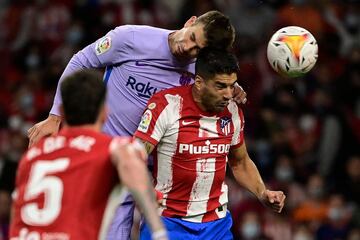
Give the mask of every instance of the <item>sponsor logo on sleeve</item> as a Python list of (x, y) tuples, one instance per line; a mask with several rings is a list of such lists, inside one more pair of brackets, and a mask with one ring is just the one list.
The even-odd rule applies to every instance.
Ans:
[(108, 51), (111, 47), (112, 41), (110, 36), (105, 36), (97, 41), (95, 47), (96, 54), (99, 55), (104, 53)]
[(148, 109), (152, 110), (153, 109), (156, 107), (156, 103), (152, 102), (154, 103), (150, 103), (148, 106)]
[(149, 127), (152, 117), (152, 113), (149, 109), (145, 111), (142, 117), (139, 125), (138, 130), (145, 133), (148, 131)]

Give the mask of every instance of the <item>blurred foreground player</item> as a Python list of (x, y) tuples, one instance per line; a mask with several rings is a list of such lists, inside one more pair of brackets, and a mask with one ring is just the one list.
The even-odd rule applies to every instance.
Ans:
[[(238, 63), (235, 56), (225, 51), (203, 48), (199, 53), (195, 68), (195, 83), (190, 86), (177, 87), (156, 93), (149, 101), (135, 135), (143, 141), (149, 154), (156, 146), (154, 176), (156, 189), (163, 194), (163, 200), (160, 207), (162, 218), (167, 228), (170, 239), (183, 239), (224, 240), (233, 239), (231, 231), (232, 222), (230, 214), (227, 210), (228, 196), (228, 188), (225, 182), (226, 168), (228, 163), (237, 182), (251, 192), (264, 204), (276, 212), (281, 212), (284, 205), (285, 195), (280, 191), (272, 191), (267, 189), (255, 165), (248, 155), (243, 135), (244, 119), (242, 111), (232, 99), (235, 84), (237, 80)], [(151, 235), (147, 223), (141, 226), (140, 239), (150, 239)]]
[(61, 93), (63, 101), (62, 112), (65, 121), (65, 125), (58, 135), (45, 138), (28, 150), (21, 160), (17, 174), (13, 208), (13, 218), (11, 222), (10, 235), (12, 240), (35, 240), (46, 239), (67, 240), (71, 239), (78, 240), (98, 239), (104, 213), (111, 191), (118, 181), (118, 175), (122, 183), (129, 189), (152, 228), (154, 239), (167, 239), (164, 228), (157, 213), (154, 195), (145, 164), (146, 154), (142, 144), (127, 137), (112, 138), (99, 132), (106, 118), (105, 98), (106, 92), (101, 75), (92, 70), (84, 70), (71, 75), (65, 79), (61, 85)]

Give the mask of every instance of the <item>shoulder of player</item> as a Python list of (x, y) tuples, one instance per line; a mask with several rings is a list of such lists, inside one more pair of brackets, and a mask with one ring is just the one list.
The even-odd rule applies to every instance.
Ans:
[(189, 94), (189, 87), (191, 86), (180, 86), (176, 87), (173, 87), (168, 89), (164, 89), (156, 93), (150, 98), (148, 106), (152, 102), (159, 102), (170, 103), (174, 101), (171, 101), (180, 98), (178, 97), (182, 98), (186, 97), (187, 94)]
[(172, 88), (164, 90), (163, 90), (153, 95), (149, 100), (146, 108), (143, 114), (143, 117), (148, 117), (154, 113), (158, 114), (166, 109), (172, 109), (174, 110), (179, 108), (179, 104), (181, 104), (183, 98), (182, 97), (179, 93), (181, 93), (178, 91), (182, 88), (180, 87), (174, 87), (176, 88)]
[(114, 29), (115, 33), (120, 34), (132, 33), (134, 37), (138, 38), (142, 38), (147, 37), (151, 35), (153, 37), (157, 35), (162, 36), (164, 35), (162, 34), (170, 33), (170, 30), (168, 30), (160, 28), (144, 25), (122, 25), (120, 26), (119, 26)]
[(62, 136), (66, 137), (69, 142), (73, 141), (76, 143), (80, 143), (89, 141), (98, 146), (110, 144), (112, 137), (104, 133), (96, 131), (91, 129), (73, 128), (65, 132), (61, 131), (58, 136)]

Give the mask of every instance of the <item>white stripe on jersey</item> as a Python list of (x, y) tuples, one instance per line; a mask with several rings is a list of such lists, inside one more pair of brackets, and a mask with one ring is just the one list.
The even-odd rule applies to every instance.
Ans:
[(203, 214), (199, 215), (198, 214), (207, 212), (207, 200), (205, 203), (204, 199), (208, 199), (209, 197), (215, 173), (215, 168), (216, 158), (209, 158), (207, 159), (198, 159), (196, 165), (196, 170), (197, 172), (196, 179), (192, 187), (189, 202), (187, 209), (187, 216), (193, 216), (191, 221), (198, 222), (202, 222)]
[[(228, 201), (228, 186), (227, 186), (224, 181), (221, 188), (221, 192), (222, 192), (219, 198), (219, 202), (222, 207), (225, 208), (226, 208)], [(227, 211), (224, 209), (222, 211), (218, 211), (218, 209), (215, 210), (217, 211), (215, 211), (218, 217), (221, 218), (225, 217)]]
[(220, 119), (215, 116), (207, 117), (209, 116), (202, 116), (202, 117), (199, 121), (200, 126), (199, 131), (199, 136), (200, 138), (213, 137), (219, 137), (217, 130), (217, 120)]
[(236, 103), (231, 101), (228, 105), (228, 109), (232, 115), (232, 120), (234, 127), (234, 133), (232, 139), (231, 145), (233, 145), (233, 146), (239, 143), (240, 141), (240, 133), (243, 129), (242, 130), (243, 123), (242, 125), (241, 120), (239, 117), (239, 111), (237, 105), (236, 107)]
[[(155, 188), (163, 193), (164, 198), (164, 202), (161, 204), (166, 206), (166, 201), (167, 193), (171, 191), (173, 182), (173, 175), (172, 158), (175, 154), (177, 148), (177, 144), (178, 132), (175, 132), (170, 136), (166, 138), (162, 138), (165, 131), (160, 127), (166, 125), (162, 122), (174, 122), (180, 118), (180, 114), (181, 104), (182, 98), (177, 95), (175, 96), (167, 94), (165, 97), (169, 103), (161, 113), (158, 118), (151, 137), (158, 140), (162, 139), (163, 141), (158, 144), (157, 158), (158, 162), (157, 167), (157, 183)], [(160, 207), (160, 215), (165, 208)], [(165, 142), (163, 140), (168, 140), (170, 141)], [(161, 129), (161, 131), (158, 130)]]
[[(177, 121), (180, 117), (180, 111), (181, 107), (182, 99), (183, 98), (178, 95), (174, 95), (166, 94), (165, 97), (169, 104), (166, 106), (160, 114), (156, 121), (153, 132), (152, 131), (151, 138), (152, 138), (158, 141), (162, 138), (167, 129), (163, 129), (167, 127), (168, 123), (173, 123)], [(177, 138), (173, 140), (177, 140)]]

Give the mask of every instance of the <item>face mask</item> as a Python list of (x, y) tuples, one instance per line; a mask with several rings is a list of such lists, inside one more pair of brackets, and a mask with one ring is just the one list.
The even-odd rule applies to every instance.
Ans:
[(25, 109), (32, 108), (34, 102), (34, 98), (32, 94), (28, 93), (26, 93), (21, 96), (19, 104), (21, 108), (25, 110)]
[(26, 55), (25, 63), (28, 68), (36, 68), (38, 67), (40, 63), (40, 59), (38, 55), (36, 54), (31, 54), (27, 56)]
[(316, 122), (315, 118), (309, 115), (304, 115), (306, 116), (301, 117), (299, 121), (300, 128), (305, 132), (307, 133), (311, 131), (315, 127), (316, 123)]
[(323, 195), (323, 190), (320, 188), (311, 188), (313, 189), (309, 189), (309, 195), (314, 198), (321, 198)]
[(285, 167), (278, 167), (277, 169), (276, 167), (275, 174), (276, 178), (280, 181), (291, 181), (293, 178), (293, 172), (291, 168)]
[(358, 16), (354, 14), (348, 14), (347, 16), (346, 14), (345, 21), (346, 25), (350, 27), (358, 26), (358, 25), (360, 21)]
[(247, 223), (246, 223), (242, 226), (241, 231), (242, 235), (246, 238), (255, 238), (259, 236), (260, 232), (260, 228), (259, 224), (251, 222)]
[(81, 29), (77, 27), (74, 27), (68, 32), (67, 37), (67, 41), (71, 44), (75, 44), (73, 45), (80, 43), (81, 39), (82, 41), (83, 35), (82, 31)]
[(343, 214), (342, 210), (339, 208), (333, 207), (335, 208), (330, 208), (328, 212), (328, 216), (331, 220), (336, 221), (340, 220), (342, 218)]
[(296, 240), (312, 240), (312, 238), (306, 234), (300, 233), (301, 234), (296, 234), (293, 239)]

